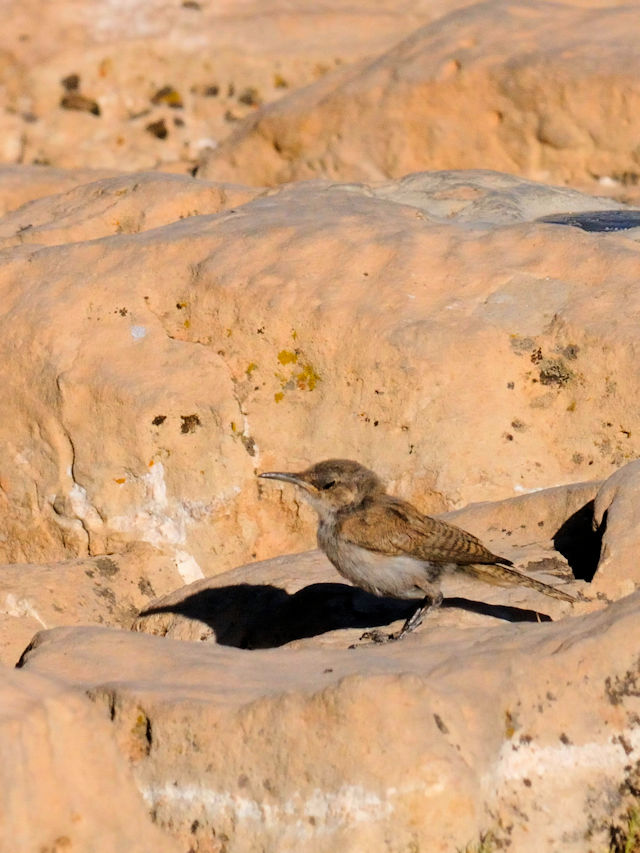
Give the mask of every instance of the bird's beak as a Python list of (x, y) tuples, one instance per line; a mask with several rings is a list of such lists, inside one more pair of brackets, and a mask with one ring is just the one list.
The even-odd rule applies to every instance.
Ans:
[(314, 490), (312, 486), (304, 479), (302, 475), (298, 474), (283, 472), (266, 472), (258, 474), (258, 477), (268, 479), (280, 480), (283, 481), (288, 482), (300, 487), (309, 492)]

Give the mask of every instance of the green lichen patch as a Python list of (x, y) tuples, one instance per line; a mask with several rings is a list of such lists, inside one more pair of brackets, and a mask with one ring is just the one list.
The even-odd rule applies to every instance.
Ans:
[(627, 811), (622, 817), (620, 821), (610, 827), (610, 836), (609, 853), (640, 853), (640, 809), (637, 805), (629, 806)]
[(493, 832), (489, 831), (480, 834), (478, 840), (474, 842), (470, 842), (462, 848), (458, 848), (457, 853), (493, 853), (497, 848), (497, 843), (496, 838)]

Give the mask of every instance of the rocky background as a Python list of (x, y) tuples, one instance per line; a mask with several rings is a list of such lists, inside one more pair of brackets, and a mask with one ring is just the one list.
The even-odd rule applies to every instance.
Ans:
[[(0, 49), (0, 630), (0, 846), (3, 853), (324, 851), (631, 852), (640, 849), (640, 568), (639, 564), (640, 400), (640, 4), (605, 2), (366, 2), (130, 2), (6, 0)], [(462, 577), (446, 581), (444, 606), (402, 643), (379, 645), (360, 638), (367, 629), (397, 630), (413, 606), (348, 587), (315, 547), (315, 516), (288, 485), (256, 480), (260, 470), (295, 470), (330, 456), (355, 458), (379, 472), (394, 493), (469, 530), (524, 571), (575, 594), (573, 606), (522, 588), (485, 587)]]

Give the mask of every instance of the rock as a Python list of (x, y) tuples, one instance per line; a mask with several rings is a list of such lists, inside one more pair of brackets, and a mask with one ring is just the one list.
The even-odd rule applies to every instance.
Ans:
[(77, 92), (66, 93), (61, 99), (60, 106), (64, 109), (74, 110), (82, 112), (87, 112), (93, 115), (97, 116), (101, 115), (100, 107), (96, 100)]
[[(252, 564), (187, 585), (148, 605), (134, 623), (134, 630), (180, 640), (205, 641), (246, 649), (272, 648), (287, 644), (294, 648), (322, 646), (344, 648), (358, 643), (365, 630), (383, 628), (380, 637), (399, 631), (405, 621), (416, 609), (416, 602), (377, 597), (346, 584), (319, 551), (313, 551)], [(445, 600), (442, 607), (427, 616), (430, 625), (447, 626), (482, 627), (496, 620), (535, 622), (554, 620), (569, 613), (594, 609), (592, 604), (569, 605), (530, 591), (524, 587), (492, 587), (465, 576), (455, 576), (442, 583)], [(587, 585), (570, 583), (573, 579), (562, 560), (550, 552), (541, 549), (528, 555), (532, 576), (572, 594), (590, 593)], [(282, 576), (280, 581), (271, 580), (273, 574)]]
[(627, 464), (615, 472), (602, 484), (595, 498), (593, 525), (602, 537), (602, 556), (593, 582), (594, 590), (610, 598), (617, 598), (634, 591), (640, 584), (640, 570), (638, 566), (638, 550), (640, 534), (640, 513), (638, 509), (637, 491), (640, 485), (640, 461), (636, 460)]
[[(549, 182), (592, 185), (600, 178), (614, 183), (638, 183), (637, 147), (640, 62), (636, 48), (640, 28), (635, 8), (628, 5), (584, 8), (585, 4), (554, 4), (533, 0), (515, 6), (506, 0), (494, 0), (461, 7), (423, 26), (385, 52), (335, 70), (312, 85), (295, 91), (249, 116), (214, 150), (206, 153), (201, 174), (210, 178), (267, 185), (322, 176), (338, 180), (373, 181), (426, 169), (468, 169), (483, 166)], [(612, 136), (611, 126), (620, 127)]]
[(187, 217), (214, 214), (237, 205), (241, 205), (255, 197), (260, 192), (243, 187), (200, 181), (184, 176), (150, 172), (106, 178), (80, 185), (58, 195), (35, 199), (6, 214), (0, 221), (0, 249), (24, 244), (51, 245), (91, 240), (122, 233), (136, 233), (159, 227)]
[(575, 0), (561, 7), (534, 0), (514, 8), (503, 0), (474, 5), (465, 0), (406, 2), (333, 2), (310, 9), (304, 1), (286, 4), (245, 2), (241, 16), (233, 3), (208, 4), (189, 0), (174, 4), (149, 0), (142, 13), (80, 0), (64, 9), (36, 0), (6, 0), (5, 41), (12, 49), (0, 50), (0, 163), (39, 164), (39, 168), (97, 168), (134, 171), (160, 168), (185, 174), (201, 165), (217, 179), (268, 184), (297, 175), (366, 180), (393, 177), (418, 169), (486, 166), (544, 180), (570, 181), (590, 191), (639, 202), (635, 115), (637, 22), (632, 9), (609, 0)]
[(4, 215), (22, 205), (40, 198), (66, 192), (87, 183), (109, 177), (115, 177), (118, 173), (114, 170), (82, 169), (68, 170), (40, 165), (0, 165), (0, 180), (3, 192), (0, 198), (0, 214)]
[[(630, 849), (638, 822), (640, 690), (635, 494), (640, 444), (637, 336), (640, 211), (619, 203), (640, 198), (638, 162), (638, 19), (634, 9), (609, 0), (572, 0), (571, 4), (404, 0), (269, 4), (154, 0), (141, 5), (6, 0), (0, 62), (0, 668), (0, 853), (148, 851), (192, 853), (509, 850), (575, 852)], [(353, 457), (375, 469), (394, 493), (469, 530), (530, 575), (577, 594), (573, 606), (519, 586), (500, 589), (460, 575), (446, 580), (444, 605), (400, 644), (374, 642), (398, 629), (415, 604), (374, 597), (346, 584), (313, 544), (316, 518), (287, 485), (257, 480), (259, 471), (300, 468), (327, 456)]]
[(148, 545), (138, 543), (117, 554), (35, 565), (13, 564), (0, 566), (0, 662), (11, 665), (15, 663), (34, 634), (41, 629), (62, 625), (85, 624), (103, 624), (129, 628), (138, 612), (158, 596), (175, 588), (182, 581), (172, 559)]
[[(134, 170), (155, 168), (158, 164), (181, 163), (185, 171), (192, 168), (198, 157), (230, 132), (224, 114), (232, 109), (240, 118), (255, 110), (256, 100), (271, 102), (290, 90), (309, 84), (340, 64), (380, 52), (442, 12), (463, 4), (465, 0), (403, 2), (356, 0), (329, 3), (310, 9), (305, 2), (279, 3), (245, 2), (240, 15), (234, 2), (203, 3), (194, 0), (168, 4), (162, 0), (150, 0), (137, 9), (79, 1), (52, 9), (44, 0), (8, 0), (4, 5), (4, 43), (12, 48), (0, 50), (0, 162), (42, 163), (67, 168), (97, 166)], [(152, 136), (144, 128), (163, 121), (168, 135), (163, 139)], [(243, 96), (250, 89), (257, 93), (248, 104)], [(158, 97), (158, 92), (175, 91), (175, 95)], [(95, 112), (73, 113), (70, 109), (87, 109)]]
[(0, 823), (0, 850), (27, 853), (66, 853), (70, 851), (104, 853), (120, 850), (142, 853), (151, 850), (166, 853), (182, 849), (154, 825), (135, 786), (129, 766), (117, 747), (113, 727), (85, 696), (56, 679), (0, 667), (0, 796), (2, 800), (2, 819)]
[[(427, 215), (427, 221), (454, 221), (461, 225), (467, 223), (476, 227), (499, 226), (531, 221), (549, 222), (554, 219), (571, 224), (583, 214), (604, 217), (608, 215), (637, 216), (639, 211), (608, 199), (596, 198), (566, 187), (549, 186), (519, 178), (512, 175), (485, 170), (437, 171), (408, 174), (400, 179), (377, 183), (368, 188), (368, 192), (375, 198), (415, 207)], [(601, 231), (613, 230), (604, 226)]]
[[(0, 424), (0, 558), (5, 562), (44, 562), (116, 552), (140, 539), (172, 553), (184, 584), (243, 563), (313, 546), (314, 516), (281, 489), (257, 481), (256, 471), (297, 467), (331, 456), (353, 457), (377, 470), (393, 491), (430, 513), (583, 479), (601, 479), (640, 453), (640, 416), (627, 402), (640, 394), (634, 324), (612, 324), (611, 317), (634, 316), (639, 247), (630, 232), (600, 234), (537, 221), (551, 212), (594, 210), (594, 198), (481, 171), (419, 175), (380, 187), (304, 182), (222, 211), (228, 189), (173, 176), (127, 176), (73, 189), (68, 195), (33, 202), (34, 236), (15, 234), (23, 213), (10, 215), (9, 242), (0, 271), (0, 358), (12, 366), (0, 388), (0, 401), (6, 416)], [(147, 231), (111, 234), (110, 209)], [(215, 213), (180, 218), (197, 199), (207, 199)]]
[(379, 598), (347, 585), (318, 550), (249, 564), (211, 578), (205, 578), (174, 591), (149, 604), (134, 623), (134, 630), (180, 640), (208, 641), (244, 649), (267, 648), (290, 644), (300, 647), (308, 644), (337, 645), (342, 648), (356, 642), (365, 628), (388, 625), (399, 619), (405, 620), (415, 609), (415, 603)]
[(338, 849), (453, 850), (477, 843), (484, 833), (522, 853), (556, 849), (575, 853), (605, 848), (611, 826), (620, 823), (637, 787), (638, 722), (637, 649), (640, 638), (640, 593), (635, 593), (603, 610), (550, 623), (489, 624), (482, 628), (427, 625), (401, 643), (357, 648), (276, 648), (250, 651), (211, 644), (188, 643), (105, 628), (60, 628), (40, 633), (22, 661), (27, 674), (50, 674), (88, 691), (106, 720), (111, 721), (122, 752), (129, 757), (138, 787), (159, 824), (185, 848), (204, 851), (212, 836), (228, 850), (328, 851)]
[[(134, 623), (135, 630), (181, 640), (206, 641), (241, 648), (269, 648), (291, 643), (294, 648), (322, 645), (343, 648), (357, 642), (364, 629), (388, 626), (387, 633), (397, 631), (416, 608), (416, 602), (380, 598), (346, 584), (321, 551), (312, 551), (249, 564), (177, 589), (149, 604)], [(587, 483), (551, 489), (499, 502), (476, 504), (441, 517), (477, 535), (497, 553), (512, 558), (519, 570), (572, 593), (592, 598), (589, 583), (575, 584), (573, 570), (579, 579), (591, 581), (597, 562), (600, 541), (595, 537), (592, 553), (579, 550), (588, 540), (593, 501), (599, 483)], [(442, 591), (446, 597), (442, 608), (428, 615), (428, 624), (483, 627), (496, 621), (539, 621), (593, 609), (593, 602), (570, 606), (523, 587), (498, 587), (477, 582), (464, 574), (445, 578)], [(572, 529), (567, 520), (584, 516), (581, 524)], [(569, 527), (569, 535), (558, 537), (557, 530)]]

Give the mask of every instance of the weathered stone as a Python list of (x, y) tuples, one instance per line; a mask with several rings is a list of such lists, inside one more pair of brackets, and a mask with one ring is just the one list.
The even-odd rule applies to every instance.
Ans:
[(2, 186), (2, 193), (0, 197), (0, 212), (3, 216), (10, 211), (13, 211), (23, 205), (40, 198), (70, 191), (81, 185), (118, 175), (117, 170), (78, 169), (70, 170), (40, 165), (0, 165), (0, 182)]
[(4, 853), (70, 853), (111, 853), (116, 850), (146, 853), (151, 850), (161, 853), (176, 853), (182, 848), (154, 826), (135, 784), (130, 768), (118, 748), (113, 728), (104, 714), (98, 714), (88, 698), (58, 679), (17, 671), (0, 666), (0, 850)]
[(86, 241), (122, 233), (136, 233), (159, 227), (187, 217), (211, 214), (243, 204), (260, 193), (248, 188), (196, 180), (190, 177), (150, 172), (109, 177), (80, 185), (54, 196), (47, 195), (26, 203), (7, 214), (0, 221), (0, 249), (24, 244), (49, 245)]
[[(202, 579), (163, 596), (146, 607), (134, 624), (135, 630), (183, 640), (210, 641), (241, 648), (268, 648), (291, 643), (296, 647), (326, 645), (339, 648), (357, 642), (364, 629), (389, 625), (388, 631), (396, 630), (416, 608), (416, 602), (379, 598), (346, 584), (321, 551), (312, 551), (245, 565), (211, 578)], [(588, 549), (593, 499), (599, 483), (587, 483), (551, 489), (494, 503), (476, 504), (441, 517), (476, 534), (497, 553), (513, 560), (519, 569), (574, 594), (592, 598), (589, 583), (574, 583), (574, 575), (582, 581), (591, 581), (599, 556), (599, 538), (594, 536)], [(590, 610), (597, 605), (589, 601), (571, 607), (523, 587), (503, 587), (484, 584), (460, 573), (443, 580), (444, 606), (427, 617), (429, 625), (440, 625), (484, 627), (497, 621), (539, 621)]]
[(606, 476), (639, 453), (640, 415), (627, 402), (640, 394), (634, 324), (611, 325), (612, 314), (634, 315), (640, 246), (625, 233), (598, 234), (532, 221), (553, 211), (593, 209), (594, 198), (484, 172), (425, 174), (376, 188), (315, 182), (290, 187), (215, 214), (178, 218), (202, 192), (217, 210), (225, 188), (200, 187), (192, 179), (139, 178), (114, 178), (97, 184), (132, 221), (165, 226), (66, 243), (114, 227), (93, 184), (51, 200), (37, 201), (39, 239), (59, 243), (45, 247), (27, 244), (5, 249), (0, 277), (0, 356), (11, 368), (0, 388), (2, 459), (0, 463), (0, 556), (5, 562), (41, 562), (117, 551), (137, 539), (171, 551), (185, 583), (250, 560), (310, 547), (314, 541), (312, 512), (258, 482), (256, 470), (301, 466), (331, 456), (353, 457), (377, 470), (393, 491), (431, 512), (556, 484)]
[[(155, 0), (133, 7), (78, 0), (54, 6), (44, 0), (8, 0), (3, 5), (3, 47), (0, 51), (0, 162), (46, 163), (67, 168), (99, 166), (131, 170), (154, 168), (159, 164), (175, 164), (187, 172), (201, 154), (230, 133), (234, 121), (255, 110), (257, 102), (269, 102), (310, 83), (340, 65), (386, 49), (415, 28), (467, 0), (379, 0), (373, 7), (369, 0), (340, 0), (311, 7), (303, 0), (288, 3), (244, 1), (239, 15), (236, 0), (219, 0), (214, 4), (193, 0), (171, 3)], [(152, 137), (144, 128), (159, 121), (165, 126), (165, 138)], [(93, 108), (95, 114), (69, 111), (72, 106)]]
[(102, 624), (129, 628), (138, 612), (156, 597), (172, 590), (182, 582), (171, 555), (164, 555), (149, 545), (137, 543), (121, 553), (45, 564), (12, 564), (0, 566), (0, 662), (11, 665), (15, 663), (33, 635), (40, 629), (73, 624)]
[[(575, 190), (640, 199), (638, 15), (615, 0), (471, 4), (460, 0), (334, 0), (326, 4), (238, 1), (125, 4), (6, 0), (0, 54), (0, 610), (0, 659), (22, 669), (0, 668), (0, 853), (110, 853), (114, 850), (207, 853), (511, 849), (520, 853), (625, 851), (638, 813), (640, 720), (636, 479), (640, 442), (637, 336), (640, 212)], [(286, 553), (312, 546), (316, 517), (289, 488), (257, 480), (259, 470), (301, 467), (330, 456), (354, 457), (378, 471), (393, 491), (429, 513), (443, 513), (528, 573), (577, 594), (574, 607), (520, 587), (491, 587), (461, 576), (446, 580), (444, 606), (399, 644), (375, 644), (364, 629), (396, 630), (415, 604), (373, 597), (344, 583), (320, 552)], [(574, 186), (553, 187), (494, 171), (441, 171), (471, 164)], [(257, 186), (309, 176), (323, 179), (273, 190)]]
[(102, 628), (61, 628), (39, 634), (23, 664), (29, 672), (55, 675), (88, 690), (114, 727), (122, 750), (129, 756), (139, 788), (160, 826), (194, 851), (207, 850), (212, 837), (230, 852), (258, 848), (266, 851), (376, 849), (455, 850), (476, 842), (486, 832), (523, 853), (555, 849), (579, 853), (606, 847), (609, 828), (632, 802), (630, 791), (637, 790), (638, 721), (639, 592), (598, 612), (550, 623), (491, 624), (484, 628), (427, 625), (401, 643), (361, 648), (281, 648), (250, 651), (210, 644), (187, 643)]
[(602, 538), (602, 555), (593, 584), (594, 590), (612, 599), (631, 593), (640, 586), (640, 567), (638, 559), (640, 544), (640, 510), (638, 506), (638, 491), (640, 487), (640, 461), (636, 460), (617, 470), (602, 484), (595, 498), (593, 525)]
[(587, 8), (585, 3), (555, 4), (534, 0), (513, 4), (505, 0), (467, 5), (421, 27), (388, 51), (336, 70), (308, 87), (294, 92), (247, 117), (216, 149), (207, 153), (202, 173), (210, 178), (268, 185), (320, 176), (341, 180), (379, 180), (425, 169), (470, 169), (479, 165), (549, 182), (594, 185), (601, 178), (612, 184), (638, 184), (638, 147), (640, 104), (640, 58), (636, 49), (640, 24), (635, 6), (616, 4)]

